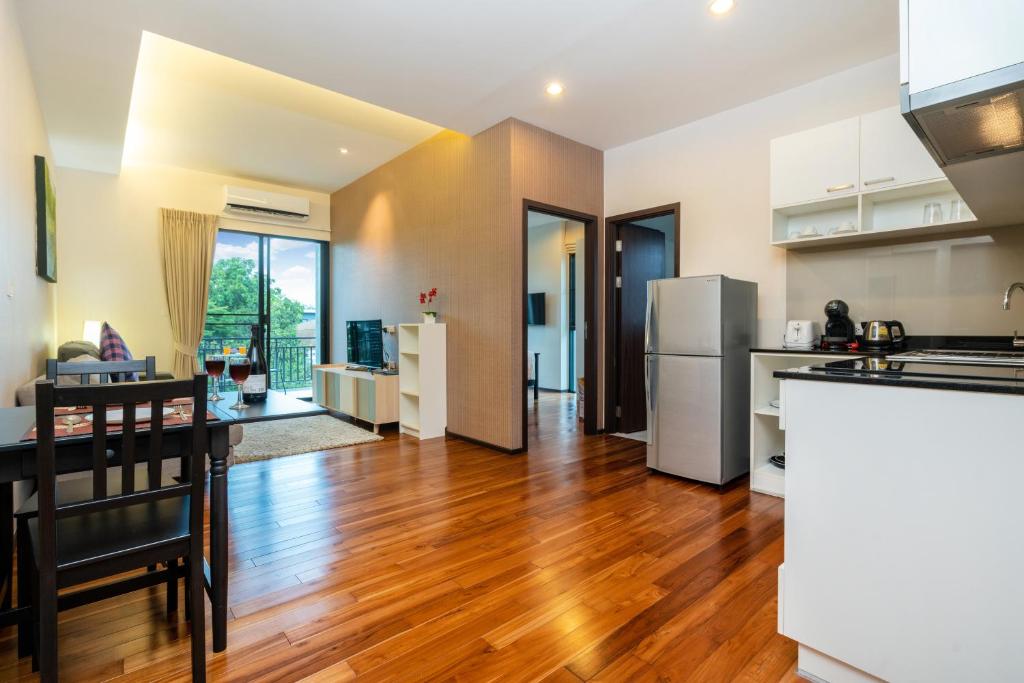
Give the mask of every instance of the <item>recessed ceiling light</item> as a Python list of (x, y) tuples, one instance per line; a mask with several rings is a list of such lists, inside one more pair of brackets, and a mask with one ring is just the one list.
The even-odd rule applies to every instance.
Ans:
[(348, 149), (344, 147), (340, 147), (339, 150), (339, 152), (344, 155), (345, 155), (349, 153), (349, 151)]
[(712, 0), (708, 6), (710, 12), (715, 15), (724, 15), (733, 9), (734, 5), (734, 0)]
[(561, 95), (564, 89), (560, 83), (556, 82), (551, 82), (546, 86), (545, 90), (549, 95), (556, 96)]

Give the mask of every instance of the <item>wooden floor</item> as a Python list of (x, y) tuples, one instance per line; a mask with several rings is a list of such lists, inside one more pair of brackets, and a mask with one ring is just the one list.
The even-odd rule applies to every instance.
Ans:
[[(211, 680), (417, 681), (432, 680), (778, 681), (794, 679), (795, 645), (776, 633), (776, 572), (783, 555), (782, 500), (749, 492), (745, 478), (725, 491), (647, 471), (643, 443), (609, 436), (582, 437), (571, 399), (547, 393), (531, 409), (530, 454), (511, 457), (455, 440), (417, 441), (390, 433), (382, 442), (328, 452), (239, 465), (230, 470), (231, 551), (229, 646), (225, 653), (207, 655)], [(161, 589), (152, 590), (63, 613), (59, 630), (62, 680), (188, 680), (189, 641), (182, 614), (167, 620)], [(0, 630), (0, 680), (32, 679), (28, 659), (18, 661), (12, 629)]]

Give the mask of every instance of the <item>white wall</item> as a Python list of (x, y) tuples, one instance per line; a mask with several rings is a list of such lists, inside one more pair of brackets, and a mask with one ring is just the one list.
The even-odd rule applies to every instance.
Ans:
[(605, 157), (605, 216), (677, 202), (681, 203), (680, 271), (682, 276), (718, 273), (759, 282), (759, 343), (777, 345), (783, 333), (786, 316), (786, 251), (769, 246), (769, 140), (775, 137), (895, 104), (898, 97), (898, 59), (893, 55), (606, 152)]
[[(528, 228), (528, 267), (527, 288), (529, 293), (545, 292), (545, 325), (532, 325), (527, 327), (527, 348), (531, 364), (534, 352), (540, 352), (540, 387), (545, 389), (570, 390), (568, 374), (568, 266), (566, 245), (583, 244), (583, 225), (575, 221), (559, 221)], [(582, 356), (578, 349), (582, 348), (580, 342), (582, 335), (577, 334), (577, 374), (582, 375)], [(577, 259), (577, 275), (582, 272), (583, 260)], [(579, 318), (583, 309), (581, 305), (576, 309)]]
[(164, 207), (219, 214), (223, 206), (223, 185), (230, 184), (302, 195), (311, 199), (311, 220), (302, 228), (285, 228), (222, 216), (219, 227), (330, 240), (330, 195), (177, 168), (148, 166), (126, 166), (118, 176), (66, 168), (57, 169), (60, 237), (58, 250), (59, 276), (57, 318), (57, 335), (60, 342), (80, 338), (84, 319), (106, 320), (122, 334), (134, 356), (156, 355), (159, 369), (169, 369), (172, 362), (172, 341), (164, 291), (159, 234), (159, 208)]
[(563, 220), (530, 228), (528, 236), (528, 293), (544, 292), (545, 296), (545, 325), (529, 325), (527, 329), (527, 350), (531, 364), (535, 352), (540, 352), (539, 386), (543, 388), (563, 390), (566, 383), (563, 362), (562, 323), (563, 314), (562, 293), (564, 284), (562, 239), (563, 233)]
[[(57, 287), (36, 276), (36, 225), (34, 163), (34, 155), (51, 156), (43, 120), (32, 81), (12, 0), (0, 0), (0, 240), (0, 360), (0, 408), (14, 405), (16, 387), (42, 373), (44, 360), (55, 352), (55, 307)], [(54, 179), (57, 202), (58, 240), (62, 239), (67, 208), (63, 203), (60, 184)], [(68, 263), (57, 258), (57, 280), (67, 277), (70, 269)]]

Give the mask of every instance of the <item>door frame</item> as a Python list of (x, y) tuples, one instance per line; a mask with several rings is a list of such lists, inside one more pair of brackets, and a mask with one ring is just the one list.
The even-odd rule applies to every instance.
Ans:
[(615, 245), (618, 235), (618, 226), (624, 223), (670, 215), (674, 216), (674, 241), (676, 252), (673, 259), (673, 277), (680, 277), (681, 233), (681, 204), (677, 202), (646, 209), (605, 217), (605, 304), (604, 308), (605, 330), (605, 433), (613, 433), (618, 431), (618, 419), (616, 413), (616, 402), (618, 390), (617, 369), (619, 330), (615, 287), (616, 267), (616, 253)]
[(521, 321), (522, 357), (522, 440), (521, 451), (528, 451), (528, 430), (527, 426), (528, 404), (528, 364), (526, 358), (527, 347), (528, 265), (528, 215), (531, 210), (560, 218), (584, 223), (584, 239), (586, 255), (584, 267), (584, 380), (585, 384), (584, 401), (584, 434), (594, 434), (598, 433), (596, 411), (597, 407), (598, 337), (596, 322), (600, 314), (597, 292), (597, 277), (599, 261), (598, 248), (598, 216), (563, 208), (524, 198), (522, 206), (522, 237), (521, 241), (522, 271), (522, 317)]

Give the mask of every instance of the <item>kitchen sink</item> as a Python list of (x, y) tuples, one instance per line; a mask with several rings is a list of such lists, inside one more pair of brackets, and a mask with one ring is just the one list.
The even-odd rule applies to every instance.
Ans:
[(943, 364), (970, 364), (1024, 367), (1024, 352), (1000, 351), (970, 351), (948, 350), (917, 350), (902, 353), (887, 355), (888, 360)]

